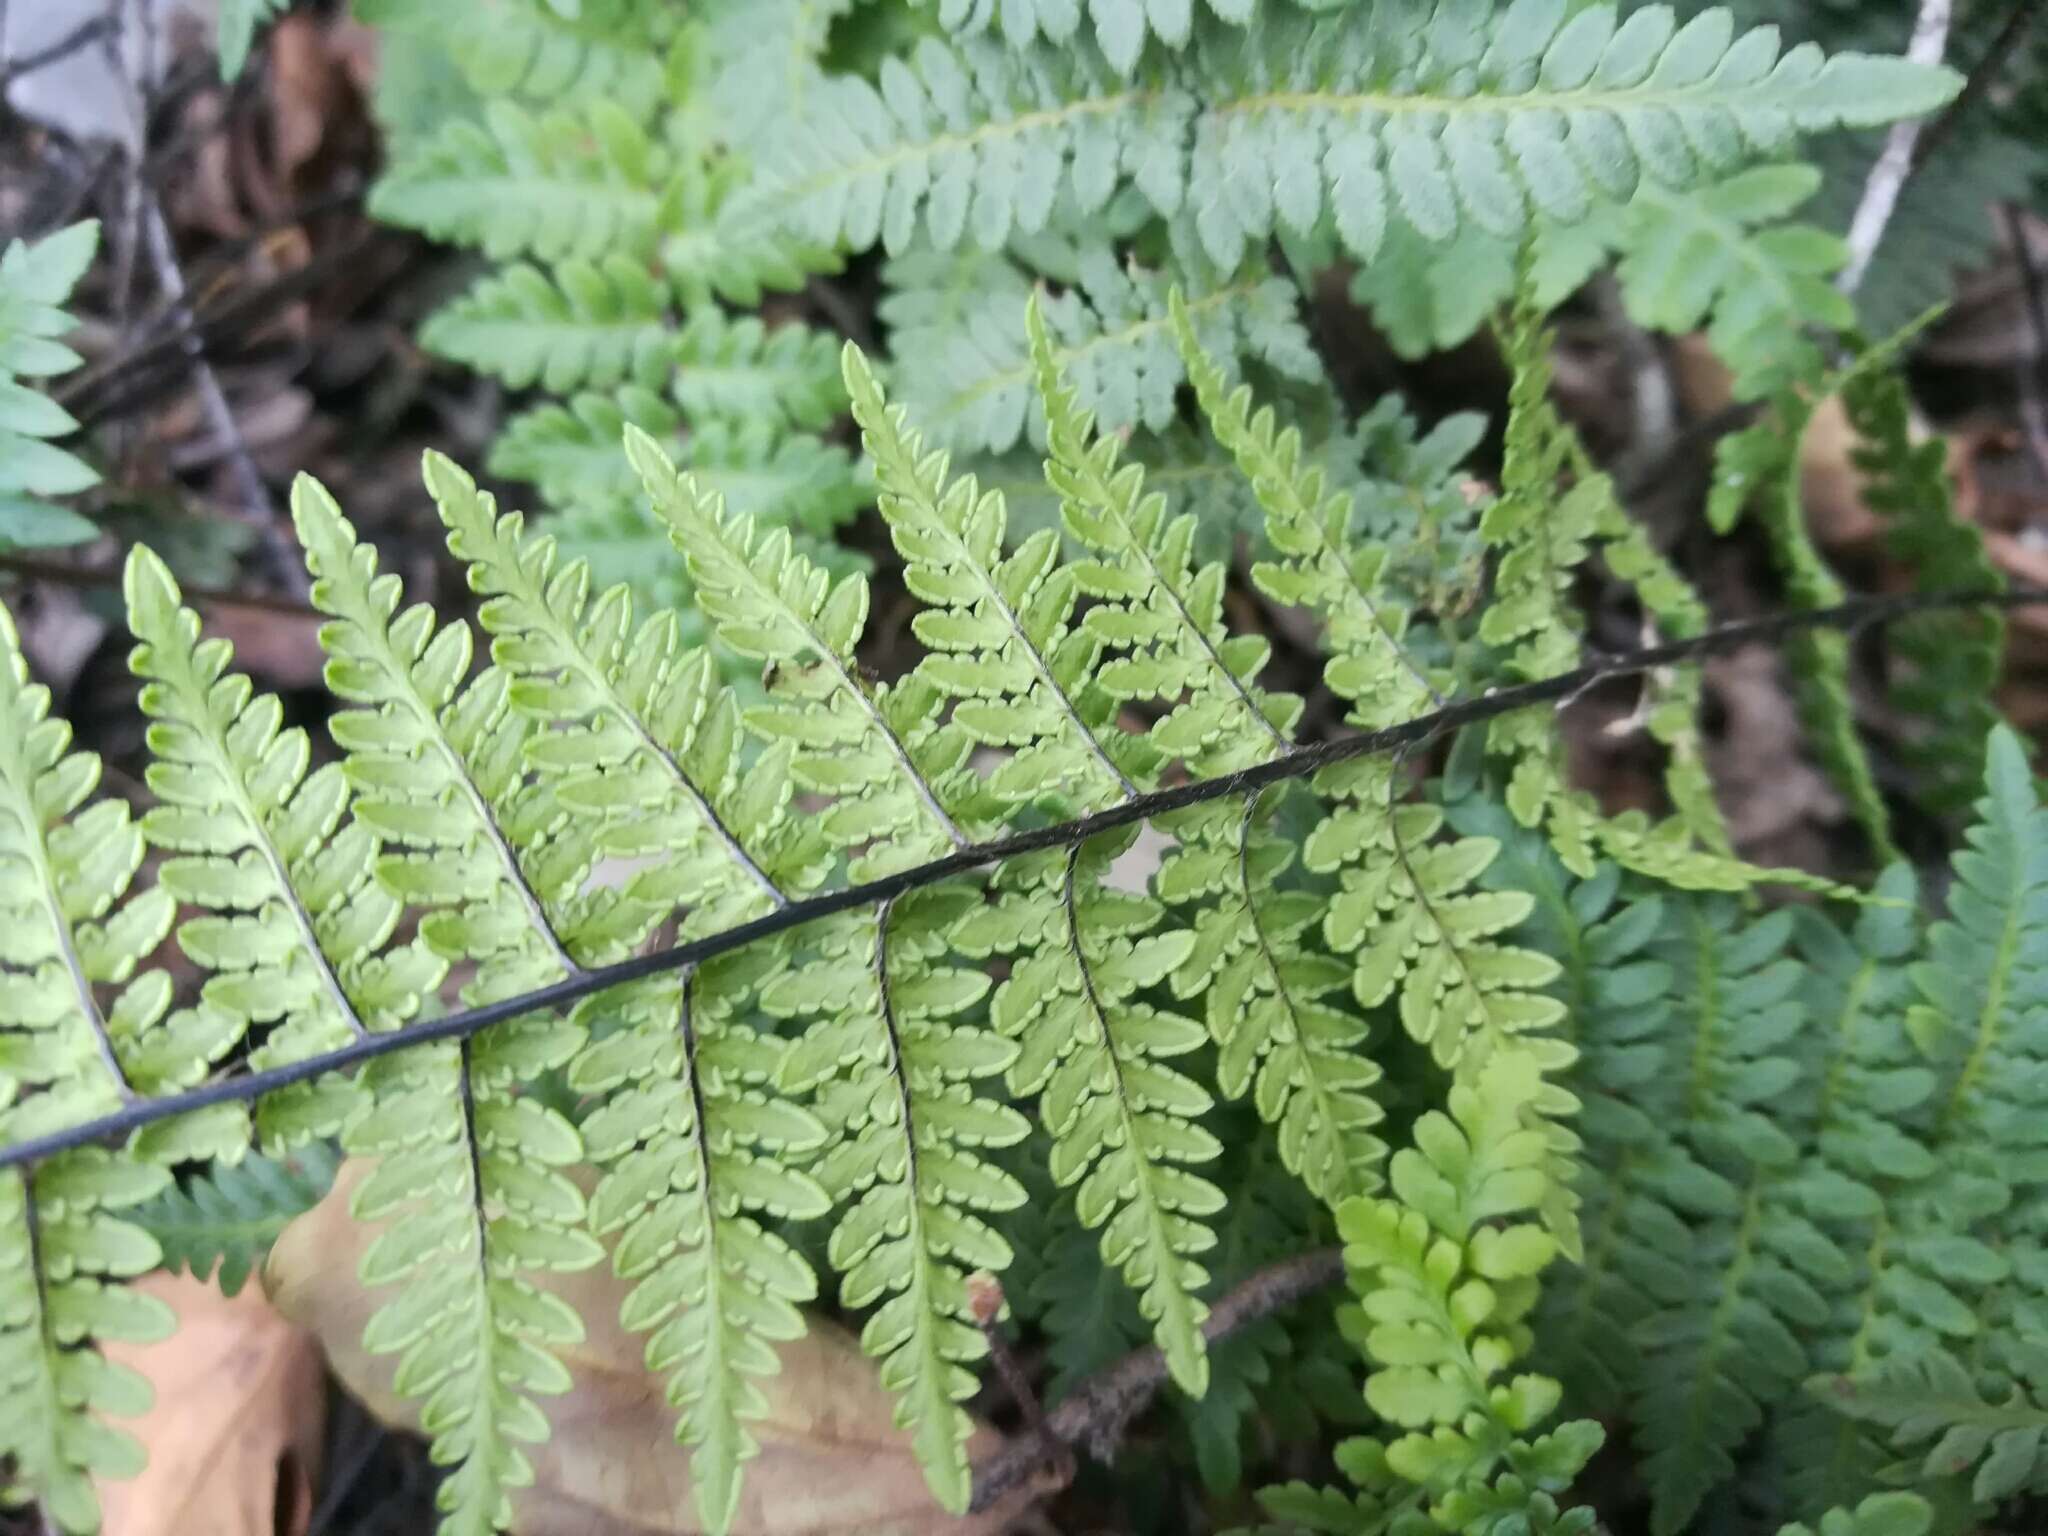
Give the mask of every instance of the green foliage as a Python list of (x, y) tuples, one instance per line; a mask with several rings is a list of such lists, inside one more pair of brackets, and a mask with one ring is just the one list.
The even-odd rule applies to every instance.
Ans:
[[(1885, 121), (1948, 101), (1953, 76), (1649, 7), (1413, 0), (944, 0), (927, 7), (708, 0), (696, 7), (494, 0), (490, 15), (374, 0), (393, 59), (383, 216), (482, 252), (489, 268), (424, 329), (428, 348), (529, 392), (487, 463), (541, 492), (532, 521), (432, 454), (425, 481), (477, 603), (474, 624), (418, 606), (311, 480), (292, 499), (322, 626), (335, 761), (253, 689), (146, 550), (125, 571), (151, 806), (104, 799), (5, 628), (0, 715), (0, 1147), (125, 1114), (128, 1140), (0, 1169), (0, 1366), (9, 1485), (67, 1533), (96, 1525), (89, 1480), (136, 1461), (107, 1419), (144, 1401), (92, 1342), (154, 1335), (166, 1320), (119, 1281), (162, 1262), (244, 1278), (269, 1233), (317, 1188), (266, 1159), (365, 1158), (351, 1213), (378, 1227), (359, 1278), (383, 1294), (365, 1333), (430, 1436), (448, 1536), (506, 1531), (586, 1324), (541, 1278), (609, 1261), (690, 1460), (698, 1521), (735, 1525), (782, 1347), (825, 1305), (851, 1314), (940, 1505), (963, 1512), (978, 1492), (967, 1449), (997, 1295), (1043, 1337), (1058, 1392), (1149, 1341), (1171, 1378), (1172, 1450), (1220, 1493), (1313, 1397), (1350, 1490), (1267, 1489), (1271, 1527), (1392, 1536), (1593, 1531), (1574, 1486), (1612, 1423), (1633, 1449), (1657, 1536), (1709, 1521), (1816, 1516), (1826, 1536), (1922, 1536), (1933, 1506), (1893, 1493), (1870, 1425), (1899, 1429), (1944, 1513), (1965, 1470), (1994, 1498), (2032, 1485), (2045, 1042), (2048, 829), (2020, 748), (1982, 702), (1996, 626), (1947, 615), (1898, 648), (1915, 666), (1930, 794), (1986, 793), (1935, 920), (1903, 869), (1858, 892), (1738, 860), (1704, 772), (1696, 661), (1643, 679), (1642, 729), (1665, 754), (1668, 811), (1611, 814), (1572, 781), (1551, 710), (1498, 701), (1592, 660), (1577, 593), (1597, 560), (1665, 637), (1699, 637), (1711, 622), (1550, 402), (1546, 311), (1609, 258), (1637, 321), (1694, 328), (1787, 420), (1851, 315), (1827, 283), (1840, 247), (1790, 218), (1814, 176), (1783, 158), (1796, 132)], [(1495, 317), (1512, 380), (1498, 496), (1458, 478), (1481, 424), (1346, 407), (1311, 347), (1301, 300), (1344, 258), (1397, 339), (1440, 344)], [(1958, 544), (1875, 348), (1842, 375), (1894, 530), (1930, 585), (1982, 580), (1981, 549)], [(1230, 1289), (1337, 1232), (1356, 1298), (1341, 1311), (1235, 1327)], [(871, 498), (900, 562), (910, 659), (875, 676), (869, 577), (831, 539)], [(886, 354), (834, 341), (864, 254), (879, 245)], [(1258, 603), (1318, 638), (1320, 674), (1276, 676)], [(1401, 750), (1305, 753), (1332, 714), (1351, 732), (1412, 731)], [(1768, 881), (1860, 897), (1852, 915), (1762, 907)], [(1337, 1326), (1364, 1357), (1365, 1391), (1332, 1392)], [(1939, 1385), (1941, 1414), (1897, 1422), (1898, 1383)], [(1750, 436), (1730, 456), (1780, 480), (1789, 448)], [(271, 1067), (298, 1079), (242, 1108), (228, 1084)], [(428, 1038), (392, 1034), (454, 1006), (493, 1010)], [(1845, 709), (1819, 741), (1845, 765), (1861, 747)], [(53, 286), (26, 353), (55, 367)], [(1436, 727), (1472, 721), (1435, 779)], [(175, 936), (192, 985), (149, 962)]]
[(1835, 1411), (1881, 1427), (1896, 1448), (1919, 1458), (1919, 1466), (1907, 1469), (1930, 1483), (1967, 1477), (1970, 1497), (1983, 1506), (2026, 1492), (2039, 1492), (2048, 1473), (2041, 1464), (2043, 1432), (2048, 1432), (2048, 1409), (2040, 1402), (2048, 1363), (2035, 1343), (2019, 1366), (2021, 1377), (2004, 1401), (1987, 1401), (1973, 1372), (1947, 1350), (1935, 1349), (1882, 1363), (1859, 1375), (1822, 1378), (1813, 1385)]
[(225, 1295), (236, 1296), (253, 1270), (260, 1267), (273, 1241), (292, 1220), (312, 1207), (329, 1192), (340, 1160), (335, 1144), (317, 1140), (276, 1159), (252, 1151), (235, 1164), (220, 1164), (167, 1189), (153, 1200), (129, 1213), (131, 1221), (160, 1244), (163, 1268), (216, 1282)]
[(98, 224), (88, 220), (33, 242), (13, 239), (0, 254), (0, 550), (74, 544), (94, 538), (97, 530), (84, 517), (45, 498), (75, 494), (99, 483), (99, 475), (81, 459), (51, 441), (72, 432), (78, 424), (62, 406), (21, 381), (66, 373), (80, 364), (77, 353), (57, 339), (72, 330), (76, 321), (62, 309), (98, 247)]

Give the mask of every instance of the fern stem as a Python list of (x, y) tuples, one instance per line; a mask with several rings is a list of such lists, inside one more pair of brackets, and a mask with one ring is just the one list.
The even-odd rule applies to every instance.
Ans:
[(1566, 672), (1455, 701), (1441, 709), (1392, 726), (1295, 749), (1236, 772), (1153, 791), (1084, 817), (966, 846), (933, 861), (810, 898), (701, 939), (570, 974), (546, 986), (406, 1028), (370, 1036), (325, 1054), (238, 1077), (221, 1077), (169, 1096), (132, 1100), (112, 1114), (0, 1147), (0, 1168), (17, 1167), (215, 1104), (246, 1100), (423, 1043), (464, 1039), (495, 1023), (568, 1004), (615, 986), (688, 967), (830, 915), (867, 906), (1023, 854), (1079, 844), (1102, 833), (1232, 795), (1242, 796), (1354, 758), (1408, 749), (1461, 728), (1569, 697), (1602, 682), (1819, 629), (1858, 629), (1932, 611), (2048, 605), (2048, 591), (2030, 588), (1989, 592), (1916, 593), (1855, 599), (1826, 609), (1802, 609), (1726, 624), (1692, 637), (1609, 656)]
[[(35, 1377), (36, 1406), (28, 1421), (48, 1429), (38, 1466), (13, 1468), (14, 1472), (51, 1476), (62, 1461), (57, 1438), (63, 1415), (57, 1384), (48, 1366), (60, 1347), (50, 1331), (48, 1286), (44, 1268), (41, 1220), (34, 1189), (34, 1170), (24, 1168), (14, 1175), (22, 1200), (22, 1223), (35, 1312), (34, 1327), (40, 1346), (34, 1353), (38, 1367)], [(47, 1532), (60, 1530), (51, 1512), (37, 1500), (40, 1522)]]

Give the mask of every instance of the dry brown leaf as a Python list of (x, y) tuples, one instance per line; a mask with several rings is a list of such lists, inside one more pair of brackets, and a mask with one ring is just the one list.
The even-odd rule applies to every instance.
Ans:
[[(769, 1415), (752, 1426), (762, 1453), (750, 1463), (732, 1536), (995, 1536), (1022, 1512), (1025, 1497), (978, 1516), (955, 1517), (933, 1503), (904, 1433), (893, 1426), (893, 1401), (850, 1333), (814, 1317), (805, 1339), (780, 1347), (782, 1373), (761, 1383)], [(515, 1536), (694, 1536), (701, 1531), (685, 1450), (676, 1444), (663, 1381), (642, 1365), (643, 1339), (620, 1328), (617, 1318), (626, 1286), (602, 1266), (578, 1274), (531, 1277), (569, 1302), (585, 1320), (587, 1340), (563, 1354), (576, 1382), (567, 1395), (539, 1400), (554, 1430), (548, 1443), (528, 1449), (536, 1485), (513, 1496)], [(265, 1283), (280, 1310), (319, 1335), (334, 1372), (382, 1421), (417, 1430), (417, 1405), (397, 1398), (391, 1387), (395, 1356), (368, 1357), (359, 1344), (367, 1318), (392, 1293), (367, 1291), (355, 1280), (359, 1258), (381, 1228), (349, 1218), (347, 1198), (371, 1164), (353, 1159), (344, 1165), (330, 1195), (282, 1233), (266, 1264)], [(970, 1455), (986, 1455), (1002, 1444), (999, 1433), (982, 1426), (970, 1446)]]
[(155, 1404), (148, 1414), (122, 1424), (147, 1450), (148, 1467), (133, 1480), (99, 1482), (104, 1536), (298, 1536), (310, 1523), (325, 1424), (325, 1382), (316, 1341), (281, 1317), (253, 1286), (228, 1299), (213, 1285), (184, 1276), (154, 1274), (137, 1283), (169, 1304), (179, 1321), (171, 1338), (149, 1346), (106, 1344), (106, 1355), (141, 1372), (154, 1387)]

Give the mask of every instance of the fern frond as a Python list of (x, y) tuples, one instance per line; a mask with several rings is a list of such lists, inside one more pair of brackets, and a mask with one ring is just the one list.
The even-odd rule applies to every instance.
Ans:
[(805, 237), (824, 245), (903, 251), (921, 226), (940, 251), (970, 235), (983, 250), (1043, 228), (1062, 188), (1084, 215), (1100, 208), (1127, 174), (1162, 217), (1188, 212), (1207, 256), (1225, 271), (1281, 229), (1308, 235), (1326, 215), (1353, 256), (1373, 261), (1391, 222), (1406, 222), (1432, 243), (1448, 240), (1469, 221), (1506, 239), (1522, 235), (1537, 212), (1570, 223), (1597, 203), (1627, 197), (1640, 179), (1681, 189), (1780, 149), (1794, 133), (1928, 112), (1955, 94), (1957, 77), (1897, 60), (1796, 48), (1780, 56), (1773, 28), (1736, 35), (1726, 11), (1708, 11), (1680, 29), (1667, 9), (1646, 8), (1619, 25), (1610, 6), (1575, 13), (1527, 4), (1490, 37), (1475, 10), (1429, 26), (1434, 5), (1409, 0), (1366, 27), (1336, 25), (1272, 7), (1246, 28), (1208, 28), (1144, 82), (1122, 80), (1091, 47), (1008, 51), (972, 38), (951, 49), (928, 38), (878, 86), (847, 78), (830, 81), (764, 160), (763, 205)]
[(225, 1296), (236, 1296), (283, 1229), (328, 1194), (339, 1166), (339, 1154), (333, 1142), (315, 1140), (277, 1159), (252, 1151), (234, 1165), (221, 1164), (172, 1186), (130, 1213), (130, 1220), (160, 1244), (164, 1269), (216, 1282)]
[(723, 417), (741, 424), (753, 421), (785, 421), (796, 428), (823, 429), (846, 405), (834, 337), (796, 322), (768, 327), (752, 315), (733, 319), (719, 309), (706, 309), (694, 315), (675, 337), (673, 396), (690, 420), (704, 422)]
[(378, 181), (371, 194), (370, 209), (377, 218), (439, 239), (478, 247), (493, 259), (527, 256), (543, 259), (652, 256), (661, 225), (663, 188), (670, 175), (670, 152), (617, 103), (599, 97), (574, 110), (559, 109), (537, 116), (505, 99), (488, 102), (481, 124), (460, 118), (446, 123), (430, 140), (413, 148)]
[(1365, 1387), (1369, 1406), (1403, 1434), (1388, 1442), (1353, 1440), (1338, 1448), (1339, 1465), (1368, 1493), (1382, 1496), (1406, 1482), (1427, 1498), (1434, 1519), (1448, 1530), (1489, 1529), (1500, 1517), (1566, 1490), (1605, 1437), (1597, 1423), (1581, 1420), (1538, 1434), (1560, 1403), (1557, 1383), (1535, 1374), (1505, 1374), (1530, 1345), (1527, 1319), (1539, 1296), (1538, 1277), (1558, 1251), (1555, 1239), (1535, 1221), (1499, 1221), (1527, 1214), (1545, 1197), (1547, 1140), (1521, 1123), (1541, 1083), (1527, 1054), (1502, 1053), (1450, 1090), (1447, 1112), (1432, 1110), (1415, 1122), (1415, 1145), (1394, 1154), (1388, 1171), (1392, 1195), (1348, 1201), (1337, 1217), (1360, 1306), (1342, 1321), (1375, 1367)]
[[(123, 572), (129, 628), (139, 643), (130, 657), (154, 759), (145, 777), (158, 802), (141, 820), (146, 839), (168, 855), (157, 874), (163, 891), (202, 914), (181, 924), (177, 942), (208, 975), (192, 1018), (232, 1040), (263, 1035), (248, 1059), (257, 1070), (333, 1050), (369, 1032), (401, 1028), (438, 983), (446, 964), (413, 943), (384, 952), (402, 914), (401, 903), (371, 878), (379, 841), (365, 822), (348, 818), (351, 795), (343, 767), (334, 762), (309, 773), (311, 747), (304, 730), (284, 728), (282, 704), (275, 695), (256, 695), (247, 676), (232, 672), (227, 642), (202, 638), (199, 616), (183, 604), (174, 577), (156, 554), (138, 545)], [(256, 1107), (258, 1137), (272, 1151), (335, 1135), (366, 1106), (360, 1085), (338, 1074), (266, 1097)]]
[(2018, 737), (2001, 725), (1990, 736), (1977, 819), (1954, 857), (1947, 918), (1928, 929), (1925, 956), (1910, 971), (1918, 996), (1907, 1011), (1906, 1028), (1937, 1077), (1923, 1140), (1935, 1167), (1893, 1204), (1886, 1241), (1874, 1253), (1877, 1316), (1871, 1325), (1877, 1352), (1900, 1354), (1935, 1346), (1972, 1344), (1987, 1371), (2002, 1367), (1998, 1344), (2033, 1315), (2039, 1237), (2001, 1214), (2037, 1187), (2031, 1084), (2048, 1052), (2039, 1000), (2048, 994), (2043, 958), (2048, 952), (2048, 819)]
[(1987, 1400), (1971, 1371), (1951, 1353), (1940, 1348), (1885, 1362), (1862, 1373), (1818, 1378), (1813, 1385), (1833, 1411), (1883, 1429), (1894, 1448), (1920, 1458), (1917, 1475), (1928, 1484), (1969, 1476), (1969, 1497), (1982, 1507), (2048, 1486), (2048, 1350), (2035, 1341), (2028, 1343), (2018, 1364), (2020, 1379), (2002, 1401)]
[[(1987, 554), (1982, 528), (1958, 514), (1941, 440), (1914, 442), (1910, 428), (1910, 400), (1903, 381), (1888, 368), (1855, 371), (1841, 390), (1849, 423), (1862, 441), (1851, 457), (1863, 475), (1862, 502), (1886, 521), (1887, 547), (1908, 567), (1919, 590), (2000, 590), (2004, 575)], [(1963, 809), (1975, 791), (1980, 745), (2000, 719), (1994, 697), (2005, 651), (2005, 621), (1999, 609), (1989, 608), (1938, 619), (1923, 616), (1890, 628), (1886, 637), (1908, 670), (1891, 692), (1916, 727), (1905, 744), (1908, 762), (1921, 774), (1927, 801), (1941, 811)]]
[[(361, 1261), (365, 1284), (409, 1286), (371, 1318), (363, 1342), (372, 1353), (399, 1353), (398, 1390), (420, 1399), (437, 1461), (456, 1466), (437, 1495), (444, 1536), (485, 1536), (510, 1524), (509, 1490), (531, 1480), (531, 1465), (516, 1442), (544, 1439), (548, 1425), (533, 1396), (567, 1390), (570, 1377), (554, 1351), (583, 1336), (576, 1313), (519, 1277), (521, 1269), (582, 1269), (603, 1256), (584, 1226), (584, 1197), (560, 1170), (582, 1157), (582, 1141), (569, 1121), (520, 1091), (533, 1078), (572, 1059), (584, 1034), (577, 1022), (529, 1014), (461, 1041), (379, 1059), (365, 1074), (376, 1106), (344, 1131), (345, 1148), (380, 1162), (351, 1198), (357, 1220), (392, 1220)], [(604, 889), (584, 890), (596, 850), (593, 830), (523, 774), (530, 724), (509, 706), (507, 674), (489, 668), (468, 682), (473, 644), (466, 624), (438, 628), (425, 604), (399, 612), (400, 592), (325, 492), (304, 477), (294, 489), (293, 514), (314, 575), (313, 602), (333, 618), (322, 630), (329, 688), (350, 706), (330, 722), (356, 793), (356, 816), (392, 848), (378, 859), (378, 878), (396, 897), (426, 910), (419, 932), (435, 954), (477, 963), (461, 995), (471, 1004), (511, 996), (621, 954), (645, 924), (637, 906)]]
[[(1031, 275), (1017, 259), (999, 253), (914, 251), (890, 261), (883, 273), (891, 288), (877, 311), (890, 328), (892, 353), (903, 361), (891, 373), (897, 395), (938, 444), (958, 451), (1005, 453), (1026, 436), (1043, 441), (1044, 421), (1027, 331), (1008, 317), (1022, 314), (1033, 289)], [(1078, 241), (1055, 251), (1033, 247), (1033, 267), (1055, 269), (1066, 287), (1038, 298), (1058, 372), (1105, 432), (1138, 425), (1162, 433), (1178, 418), (1176, 392), (1185, 380), (1167, 310), (1168, 275), (1123, 261), (1108, 242)], [(1186, 305), (1205, 347), (1222, 358), (1255, 358), (1285, 377), (1314, 382), (1322, 371), (1298, 319), (1294, 289), (1282, 280), (1249, 267), (1236, 277), (1193, 285)]]
[(1694, 1193), (1717, 1189), (1719, 1209), (1697, 1215), (1684, 1271), (1685, 1291), (1643, 1322), (1635, 1336), (1644, 1353), (1635, 1411), (1652, 1500), (1652, 1530), (1664, 1536), (1687, 1528), (1702, 1499), (1734, 1471), (1733, 1450), (1804, 1374), (1809, 1360), (1805, 1344), (1830, 1318), (1827, 1295), (1855, 1273), (1844, 1248), (1808, 1215), (1800, 1183), (1801, 1133), (1810, 1125), (1819, 1075), (1802, 1075), (1796, 1044), (1806, 1014), (1797, 995), (1802, 969), (1786, 951), (1793, 930), (1789, 911), (1746, 924), (1727, 897), (1700, 897), (1677, 906), (1657, 951), (1676, 974), (1683, 1044), (1669, 1114), (1681, 1149), (1703, 1171), (1689, 1182)]
[(670, 372), (671, 345), (664, 286), (641, 264), (613, 254), (598, 262), (570, 259), (546, 272), (522, 261), (481, 278), (470, 290), (431, 314), (420, 328), (420, 344), (429, 351), (522, 389), (537, 383), (552, 393), (611, 388), (628, 381), (650, 388), (658, 387)]
[[(173, 988), (163, 970), (136, 970), (167, 933), (175, 904), (162, 888), (128, 894), (143, 853), (142, 833), (120, 800), (87, 802), (99, 779), (100, 763), (90, 752), (69, 752), (69, 726), (48, 716), (49, 690), (32, 682), (11, 617), (0, 608), (0, 933), (0, 1141), (12, 1141), (117, 1108), (143, 1092), (189, 1084), (234, 1043), (233, 1037), (163, 1022)], [(9, 1499), (38, 1501), (55, 1528), (73, 1534), (99, 1529), (93, 1475), (132, 1476), (142, 1465), (141, 1447), (101, 1415), (131, 1416), (148, 1408), (152, 1395), (144, 1378), (101, 1357), (97, 1340), (149, 1341), (169, 1334), (173, 1319), (164, 1304), (120, 1283), (156, 1266), (158, 1244), (123, 1215), (170, 1182), (163, 1164), (185, 1156), (232, 1156), (243, 1117), (232, 1109), (143, 1136), (120, 1153), (84, 1148), (0, 1177), (0, 1387), (10, 1407), (0, 1418), (0, 1458), (10, 1463)], [(121, 988), (103, 1010), (96, 988)]]
[(16, 238), (0, 254), (0, 549), (74, 544), (95, 537), (95, 527), (86, 519), (45, 499), (86, 490), (100, 482), (96, 470), (52, 441), (76, 429), (77, 422), (63, 407), (20, 381), (64, 373), (80, 365), (80, 357), (60, 340), (76, 323), (62, 308), (91, 260), (98, 243), (98, 222), (87, 220), (30, 243)]

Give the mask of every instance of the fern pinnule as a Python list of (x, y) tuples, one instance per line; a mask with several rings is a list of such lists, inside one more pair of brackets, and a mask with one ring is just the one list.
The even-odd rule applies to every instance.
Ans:
[[(567, 1390), (570, 1378), (554, 1352), (583, 1336), (575, 1311), (521, 1278), (521, 1270), (588, 1268), (604, 1251), (585, 1229), (583, 1194), (560, 1170), (582, 1158), (581, 1138), (568, 1119), (523, 1093), (524, 1084), (573, 1059), (584, 1033), (577, 1021), (528, 1014), (464, 1039), (378, 1059), (364, 1075), (376, 1104), (343, 1133), (347, 1150), (380, 1161), (351, 1197), (354, 1216), (391, 1222), (362, 1259), (364, 1283), (410, 1287), (374, 1315), (364, 1335), (371, 1353), (398, 1353), (397, 1390), (419, 1399), (437, 1460), (457, 1466), (437, 1494), (444, 1536), (485, 1536), (510, 1525), (509, 1490), (531, 1480), (532, 1466), (516, 1442), (545, 1439), (548, 1425), (533, 1396)], [(317, 483), (301, 478), (292, 509), (314, 575), (313, 602), (333, 618), (323, 628), (329, 687), (350, 706), (330, 722), (357, 794), (356, 814), (392, 847), (378, 860), (378, 878), (407, 904), (422, 907), (421, 937), (442, 958), (476, 962), (462, 995), (471, 1005), (511, 996), (620, 955), (645, 926), (637, 905), (584, 883), (595, 857), (595, 832), (524, 771), (531, 722), (510, 707), (508, 675), (492, 667), (469, 679), (473, 643), (464, 623), (439, 628), (425, 604), (398, 612), (400, 590)]]
[(132, 1219), (161, 1245), (163, 1270), (214, 1282), (227, 1298), (237, 1295), (285, 1228), (328, 1195), (341, 1162), (337, 1143), (315, 1139), (276, 1159), (254, 1150), (234, 1164), (219, 1163), (168, 1188), (132, 1213)]
[(832, 336), (797, 322), (766, 326), (755, 316), (730, 317), (722, 309), (710, 308), (694, 313), (675, 336), (671, 347), (675, 368), (671, 394), (691, 420), (784, 421), (800, 429), (822, 429), (845, 409), (846, 398)]
[(863, 1349), (880, 1359), (882, 1380), (898, 1396), (897, 1422), (908, 1430), (933, 1493), (950, 1511), (965, 1511), (971, 1490), (965, 1446), (972, 1425), (961, 1404), (977, 1390), (971, 1366), (988, 1351), (966, 1280), (974, 1270), (999, 1273), (1011, 1263), (1011, 1247), (985, 1218), (1023, 1204), (1024, 1187), (981, 1153), (1019, 1143), (1030, 1129), (1022, 1114), (977, 1092), (977, 1083), (1010, 1067), (1020, 1054), (1017, 1043), (957, 1017), (980, 1002), (990, 986), (982, 971), (947, 964), (946, 932), (981, 903), (970, 889), (939, 886), (831, 920), (815, 933), (813, 956), (766, 986), (762, 1003), (772, 1013), (813, 1019), (781, 1067), (783, 1086), (815, 1093), (820, 1116), (836, 1133), (814, 1171), (841, 1211), (827, 1247), (847, 1307), (877, 1306), (862, 1330)]
[(772, 751), (756, 769), (746, 798), (736, 798), (738, 772), (731, 706), (715, 685), (709, 657), (680, 649), (673, 614), (659, 614), (635, 631), (627, 589), (615, 586), (592, 598), (589, 568), (580, 561), (560, 562), (551, 536), (526, 536), (521, 514), (503, 513), (452, 460), (430, 453), (424, 472), (456, 556), (465, 562), (471, 587), (485, 597), (478, 621), (492, 637), (493, 660), (513, 678), (509, 702), (540, 731), (525, 744), (526, 760), (570, 813), (600, 818), (596, 844), (609, 854), (642, 860), (624, 895), (643, 909), (630, 944), (676, 908), (684, 909), (684, 933), (711, 933), (788, 904), (782, 879), (799, 889), (819, 874), (786, 824), (787, 750)]

